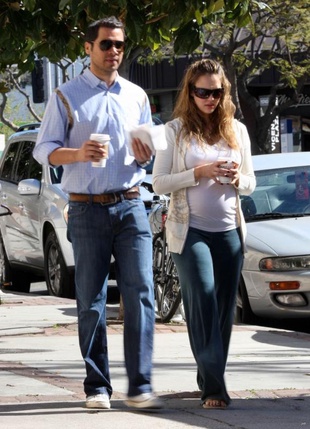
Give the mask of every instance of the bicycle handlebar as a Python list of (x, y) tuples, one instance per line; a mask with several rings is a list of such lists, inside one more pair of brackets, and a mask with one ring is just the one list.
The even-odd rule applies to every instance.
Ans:
[(153, 194), (154, 192), (154, 191), (153, 187), (151, 183), (145, 182), (143, 181), (141, 184), (142, 188), (143, 187), (149, 192)]

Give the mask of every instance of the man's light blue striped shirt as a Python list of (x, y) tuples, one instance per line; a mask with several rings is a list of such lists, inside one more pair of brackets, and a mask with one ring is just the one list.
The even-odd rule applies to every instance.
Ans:
[(68, 101), (73, 118), (73, 127), (69, 130), (68, 115), (67, 110), (57, 94), (53, 93), (47, 105), (33, 155), (42, 164), (49, 164), (48, 158), (51, 152), (60, 147), (78, 148), (89, 138), (91, 133), (98, 133), (109, 134), (111, 138), (109, 154), (109, 158), (105, 168), (93, 168), (90, 162), (82, 162), (64, 165), (64, 172), (62, 178), (62, 187), (65, 192), (72, 193), (95, 194), (124, 190), (141, 183), (145, 175), (145, 171), (136, 162), (129, 152), (128, 143), (128, 129), (141, 124), (147, 123), (152, 125), (152, 120), (149, 100), (143, 89), (118, 75), (113, 85), (109, 87), (95, 76), (90, 70), (86, 70), (83, 74), (60, 86), (59, 89)]

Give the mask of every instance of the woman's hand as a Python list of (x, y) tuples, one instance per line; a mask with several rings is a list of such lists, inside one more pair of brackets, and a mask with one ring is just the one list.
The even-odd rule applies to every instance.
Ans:
[(215, 161), (215, 162), (198, 166), (194, 168), (194, 173), (196, 181), (198, 181), (202, 178), (208, 178), (217, 181), (217, 176), (226, 174), (222, 172), (225, 171), (219, 167), (223, 164), (223, 161)]
[(239, 179), (238, 165), (234, 163), (234, 168), (229, 169), (223, 168), (223, 160), (219, 160), (209, 164), (203, 164), (205, 165), (195, 167), (194, 170), (195, 179), (197, 182), (202, 178), (206, 178), (213, 179), (217, 183), (222, 184), (219, 179), (220, 176), (226, 177), (231, 179), (230, 184), (237, 186)]
[(230, 176), (232, 180), (231, 179), (231, 184), (238, 188), (239, 184), (239, 179), (240, 175), (239, 174), (238, 166), (235, 162), (234, 164), (234, 168), (230, 169), (230, 172), (231, 176)]

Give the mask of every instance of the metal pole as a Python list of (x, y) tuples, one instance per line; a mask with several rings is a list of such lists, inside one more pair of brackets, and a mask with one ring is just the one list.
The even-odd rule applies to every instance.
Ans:
[(46, 106), (47, 102), (49, 99), (52, 92), (51, 70), (51, 65), (49, 61), (45, 56), (43, 59), (44, 79), (44, 92), (45, 104)]

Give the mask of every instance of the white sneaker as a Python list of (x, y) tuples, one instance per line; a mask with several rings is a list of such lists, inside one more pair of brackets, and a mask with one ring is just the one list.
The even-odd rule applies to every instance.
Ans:
[(111, 406), (110, 401), (110, 399), (108, 393), (102, 393), (100, 394), (88, 396), (86, 398), (86, 408), (91, 408), (110, 409)]
[(126, 401), (125, 399), (125, 404), (129, 407), (131, 407), (139, 409), (159, 409), (163, 407), (163, 403), (162, 400), (152, 393), (144, 393), (136, 396), (130, 397), (128, 397)]

